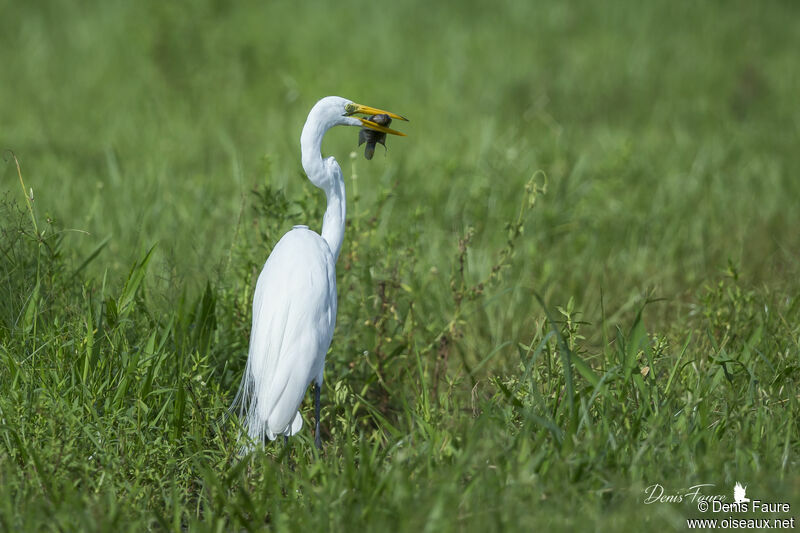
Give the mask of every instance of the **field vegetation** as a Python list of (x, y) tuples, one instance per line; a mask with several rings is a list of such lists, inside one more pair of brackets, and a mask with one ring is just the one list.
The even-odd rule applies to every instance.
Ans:
[[(695, 502), (646, 503), (647, 488), (659, 483), (671, 495), (705, 483), (704, 493), (728, 495), (740, 480), (753, 498), (800, 506), (800, 110), (800, 11), (794, 2), (401, 2), (109, 2), (3, 2), (0, 40), (0, 341), (0, 530), (175, 531), (486, 531), (686, 529), (685, 518), (700, 516)], [(299, 131), (314, 101), (331, 93), (410, 117), (371, 161), (363, 160), (354, 128), (337, 128), (327, 135), (323, 151), (339, 159), (348, 187), (348, 226), (338, 268), (339, 314), (322, 393), (323, 449), (313, 448), (311, 397), (302, 407), (307, 427), (284, 448), (279, 442), (241, 458), (236, 417), (225, 419), (246, 363), (252, 295), (259, 270), (280, 236), (297, 223), (319, 230), (326, 198), (305, 179), (299, 157)]]

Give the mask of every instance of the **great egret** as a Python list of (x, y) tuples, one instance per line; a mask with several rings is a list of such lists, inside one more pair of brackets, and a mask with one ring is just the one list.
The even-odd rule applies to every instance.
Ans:
[(298, 410), (309, 384), (315, 382), (315, 446), (320, 449), (320, 395), (325, 357), (332, 339), (337, 311), (337, 300), (335, 266), (342, 244), (345, 226), (345, 186), (341, 169), (333, 156), (323, 159), (321, 155), (321, 139), (329, 129), (338, 125), (365, 127), (377, 132), (399, 135), (404, 134), (356, 114), (374, 115), (383, 114), (402, 120), (407, 120), (398, 114), (358, 104), (340, 97), (330, 96), (319, 100), (310, 111), (301, 134), (302, 165), (310, 181), (326, 193), (327, 203), (320, 235), (303, 225), (295, 226), (281, 238), (268, 258), (258, 279), (254, 296), (251, 336), (247, 364), (235, 402), (240, 402), (240, 416), (250, 438), (258, 442), (284, 435), (284, 440), (300, 431), (304, 422)]

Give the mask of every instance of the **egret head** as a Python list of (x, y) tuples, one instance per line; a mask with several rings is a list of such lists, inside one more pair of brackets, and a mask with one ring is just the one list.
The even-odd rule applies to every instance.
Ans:
[(322, 163), (320, 150), (323, 136), (332, 127), (342, 125), (364, 128), (385, 134), (404, 136), (404, 134), (367, 118), (358, 115), (384, 115), (401, 120), (408, 120), (398, 114), (355, 103), (347, 99), (335, 96), (328, 96), (318, 101), (310, 111), (301, 135), (301, 147), (303, 167), (311, 182), (318, 187), (328, 190), (333, 183), (331, 179), (332, 175)]
[(389, 128), (358, 115), (365, 115), (370, 116), (378, 114), (385, 114), (394, 119), (406, 121), (407, 119), (397, 114), (387, 111), (360, 104), (355, 103), (347, 99), (336, 96), (328, 96), (318, 101), (311, 110), (306, 125), (314, 125), (318, 135), (322, 135), (329, 128), (340, 125), (363, 127), (380, 132), (394, 135), (405, 136), (405, 134)]

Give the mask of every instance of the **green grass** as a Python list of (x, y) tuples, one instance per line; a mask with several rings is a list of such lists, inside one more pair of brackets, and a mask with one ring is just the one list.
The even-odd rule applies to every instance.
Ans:
[[(686, 529), (685, 518), (702, 516), (691, 502), (645, 504), (645, 488), (659, 482), (670, 494), (703, 482), (730, 499), (735, 481), (746, 483), (749, 497), (800, 505), (800, 357), (800, 111), (800, 13), (794, 3), (463, 2), (454, 8), (420, 2), (287, 5), (263, 2), (5, 3), (0, 22), (0, 149), (11, 149), (0, 172), (0, 530), (354, 530), (429, 531)], [(317, 455), (310, 431), (240, 460), (235, 420), (223, 421), (245, 367), (254, 281), (273, 244), (295, 223), (319, 229), (325, 197), (305, 180), (299, 161), (299, 133), (310, 106), (327, 93), (402, 113), (412, 120), (369, 162), (355, 154), (357, 131), (339, 128), (328, 134), (324, 149), (343, 166), (348, 190), (348, 227), (338, 267), (339, 315), (323, 388), (323, 451)]]

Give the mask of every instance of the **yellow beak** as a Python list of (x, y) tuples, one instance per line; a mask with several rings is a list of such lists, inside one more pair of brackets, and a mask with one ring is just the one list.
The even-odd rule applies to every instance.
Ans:
[[(394, 119), (409, 121), (404, 117), (392, 112), (359, 104), (354, 104), (354, 110), (349, 114), (353, 114), (357, 113), (369, 115), (385, 114)], [(405, 136), (406, 134), (381, 125), (362, 117), (354, 117), (359, 119), (363, 126), (369, 129), (389, 134), (401, 136)]]

